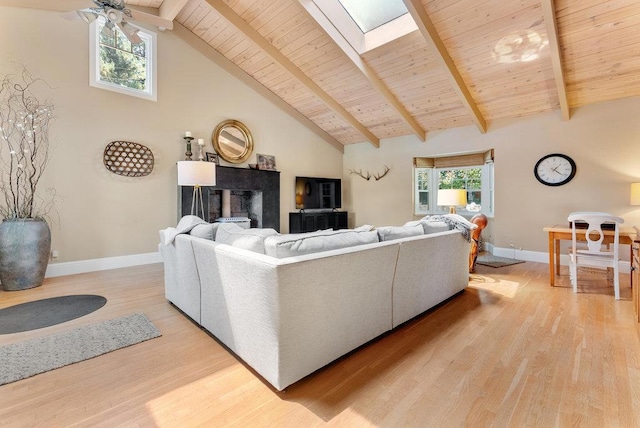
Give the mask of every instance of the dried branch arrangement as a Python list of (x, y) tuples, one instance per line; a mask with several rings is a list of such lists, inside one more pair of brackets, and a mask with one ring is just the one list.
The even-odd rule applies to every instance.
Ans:
[(53, 196), (48, 203), (35, 193), (49, 158), (49, 127), (54, 107), (50, 101), (40, 102), (32, 91), (39, 84), (46, 85), (44, 80), (33, 78), (24, 68), (20, 75), (6, 75), (0, 77), (0, 193), (0, 214), (4, 219), (37, 218), (45, 216), (53, 204)]

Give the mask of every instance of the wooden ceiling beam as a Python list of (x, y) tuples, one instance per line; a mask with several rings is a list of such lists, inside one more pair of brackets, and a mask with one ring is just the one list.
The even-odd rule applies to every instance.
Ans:
[(311, 79), (307, 76), (290, 60), (223, 2), (219, 0), (206, 0), (208, 4), (232, 25), (259, 47), (276, 62), (282, 66), (316, 96), (322, 100), (325, 105), (363, 135), (367, 141), (378, 148), (380, 144), (379, 138), (377, 137)]
[(27, 8), (47, 10), (52, 11), (65, 12), (77, 10), (96, 6), (91, 0), (0, 0), (0, 6), (9, 6)]
[(173, 21), (180, 12), (184, 7), (189, 0), (164, 0), (160, 6), (158, 13), (159, 17), (172, 21)]
[[(92, 7), (97, 7), (93, 1), (89, 0), (0, 0), (0, 6), (11, 6), (61, 12), (71, 12)], [(167, 29), (171, 30), (173, 27), (173, 19), (165, 19), (158, 16), (159, 9), (155, 8), (131, 6), (127, 5), (127, 8), (131, 10), (133, 20), (143, 22), (157, 27), (162, 30)], [(140, 14), (137, 12), (143, 12), (145, 15)]]
[(552, 67), (557, 89), (558, 97), (563, 120), (570, 120), (570, 110), (567, 97), (561, 53), (559, 43), (555, 10), (554, 0), (541, 0), (543, 15), (546, 26), (549, 45), (551, 55)]
[(374, 71), (362, 58), (354, 48), (353, 48), (312, 0), (299, 0), (300, 3), (311, 17), (315, 20), (326, 33), (346, 55), (372, 85), (374, 89), (380, 93), (397, 113), (401, 116), (405, 123), (410, 127), (420, 140), (424, 142), (426, 138), (426, 132), (391, 92), (386, 84), (382, 82)]
[(436, 55), (438, 60), (443, 66), (455, 90), (481, 133), (485, 133), (487, 127), (485, 119), (476, 104), (459, 72), (437, 32), (424, 7), (421, 0), (403, 0), (406, 6), (417, 25), (424, 38)]

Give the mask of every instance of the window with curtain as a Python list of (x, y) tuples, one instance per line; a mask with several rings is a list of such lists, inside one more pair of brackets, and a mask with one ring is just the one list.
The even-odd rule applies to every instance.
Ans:
[(472, 215), (479, 213), (492, 216), (494, 211), (493, 169), (494, 161), (493, 150), (480, 153), (472, 153), (434, 157), (420, 157), (414, 158), (414, 211), (415, 215), (432, 214), (443, 214), (449, 212), (449, 207), (437, 206), (437, 189), (465, 189), (467, 197), (467, 202), (465, 206), (457, 208), (457, 213)]

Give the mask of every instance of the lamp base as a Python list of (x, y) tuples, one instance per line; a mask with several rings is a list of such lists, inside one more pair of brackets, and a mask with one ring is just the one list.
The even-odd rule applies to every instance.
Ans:
[[(193, 189), (192, 200), (191, 211), (191, 215), (195, 215), (205, 220), (204, 215), (205, 215), (203, 202), (203, 198), (201, 186), (195, 185)], [(198, 203), (200, 210), (200, 215), (198, 215)]]
[(449, 213), (452, 214), (456, 214), (456, 210), (455, 206), (450, 206)]

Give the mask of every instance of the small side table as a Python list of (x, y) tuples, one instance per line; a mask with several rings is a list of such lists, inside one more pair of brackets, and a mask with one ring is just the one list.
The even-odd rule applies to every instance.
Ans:
[(478, 226), (478, 227), (471, 232), (471, 239), (472, 239), (470, 252), (469, 257), (469, 272), (472, 273), (475, 271), (475, 267), (478, 254), (479, 250), (479, 243), (481, 236), (481, 232), (486, 226), (488, 221), (486, 216), (483, 214), (478, 214), (473, 216), (470, 221)]

